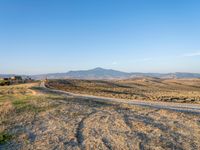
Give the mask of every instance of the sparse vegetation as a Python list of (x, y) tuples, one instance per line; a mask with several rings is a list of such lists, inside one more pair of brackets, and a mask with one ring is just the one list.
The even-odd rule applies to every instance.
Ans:
[(7, 142), (12, 139), (12, 135), (9, 134), (5, 132), (1, 132), (3, 133), (0, 133), (0, 144), (5, 144)]
[(0, 86), (10, 85), (10, 82), (8, 81), (0, 80)]
[(74, 150), (85, 149), (133, 149), (137, 150), (142, 149), (195, 149), (200, 149), (200, 134), (199, 114), (186, 113), (147, 107), (143, 107), (125, 104), (121, 104), (112, 102), (98, 101), (88, 98), (72, 96), (54, 92), (40, 87), (36, 84), (26, 84), (7, 87), (0, 87), (0, 149), (70, 149)]
[(135, 79), (121, 80), (111, 81), (89, 80), (74, 80), (70, 79), (66, 80), (50, 80), (46, 83), (48, 87), (75, 93), (86, 94), (98, 96), (102, 96), (114, 98), (128, 99), (132, 99), (152, 101), (164, 101), (169, 102), (192, 103), (200, 103), (200, 79), (170, 79), (148, 78), (137, 78)]

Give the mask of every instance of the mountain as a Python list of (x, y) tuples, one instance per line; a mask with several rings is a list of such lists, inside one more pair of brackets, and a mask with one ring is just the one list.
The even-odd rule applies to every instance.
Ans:
[(85, 79), (83, 78), (102, 79), (117, 78), (121, 78), (128, 77), (131, 75), (128, 73), (123, 72), (110, 69), (96, 68), (95, 69), (89, 70), (75, 71), (71, 71), (67, 73), (67, 76), (73, 78), (80, 78)]
[[(48, 74), (34, 75), (30, 76), (31, 78), (39, 80), (48, 78), (49, 79), (65, 79), (69, 78), (82, 79), (123, 79), (141, 77), (147, 77), (166, 78), (200, 78), (200, 74), (198, 73), (183, 73), (179, 72), (173, 73), (168, 73), (164, 74), (160, 73), (143, 73), (137, 72), (129, 73), (115, 70), (111, 69), (106, 69), (98, 67), (98, 68), (93, 69), (89, 70), (71, 71), (64, 73), (54, 73)], [(9, 77), (14, 75), (12, 75), (6, 74), (8, 75), (1, 75), (0, 73), (0, 77)]]
[(89, 70), (71, 71), (70, 71), (66, 73), (59, 73), (47, 74), (31, 76), (36, 79), (45, 79), (47, 77), (49, 79), (63, 79), (67, 78), (84, 79), (109, 79), (126, 78), (130, 77), (131, 74), (129, 73), (118, 71), (110, 69), (104, 69), (99, 67), (94, 69)]

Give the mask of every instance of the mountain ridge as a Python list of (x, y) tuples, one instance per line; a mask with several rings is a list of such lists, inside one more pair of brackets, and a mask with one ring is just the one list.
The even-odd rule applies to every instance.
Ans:
[[(63, 73), (50, 73), (46, 74), (30, 75), (29, 76), (34, 79), (38, 79), (39, 80), (48, 78), (49, 79), (65, 79), (69, 78), (80, 79), (123, 79), (141, 77), (147, 77), (166, 78), (200, 78), (200, 73), (192, 73), (184, 72), (166, 73), (148, 73), (136, 72), (132, 72), (130, 73), (116, 70), (110, 69), (106, 69), (99, 67), (96, 68), (88, 70), (84, 70), (70, 71)], [(9, 77), (14, 75), (16, 74), (0, 74), (0, 77)]]

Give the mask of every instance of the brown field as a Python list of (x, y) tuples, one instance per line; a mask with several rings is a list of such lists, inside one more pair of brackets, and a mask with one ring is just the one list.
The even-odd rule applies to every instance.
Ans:
[(200, 103), (200, 79), (169, 79), (147, 78), (136, 78), (138, 79), (133, 79), (113, 81), (88, 80), (75, 80), (71, 79), (65, 80), (50, 80), (46, 83), (48, 87), (66, 91), (81, 94), (87, 94), (91, 95), (107, 97), (125, 99), (135, 99), (139, 100), (158, 101), (172, 102), (189, 103)]
[[(95, 101), (91, 98), (78, 97), (59, 93), (40, 87), (36, 82), (35, 84), (29, 84), (1, 87), (0, 88), (0, 149), (13, 149), (32, 150), (39, 149), (46, 150), (55, 149), (78, 150), (92, 150), (96, 149), (105, 150), (159, 150), (164, 150), (169, 149), (173, 150), (177, 149), (181, 150), (200, 149), (200, 118), (198, 113), (181, 112), (164, 109), (160, 109), (123, 104), (116, 103)], [(119, 81), (120, 85), (125, 83), (125, 81)], [(104, 82), (100, 84), (105, 84)], [(123, 89), (124, 87), (119, 87)]]

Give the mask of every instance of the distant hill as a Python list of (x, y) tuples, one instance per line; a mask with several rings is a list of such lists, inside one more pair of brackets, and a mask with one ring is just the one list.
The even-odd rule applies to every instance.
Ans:
[[(0, 78), (9, 78), (15, 76), (19, 76), (16, 74), (0, 74)], [(32, 76), (22, 75), (18, 75), (21, 76), (23, 78), (30, 77)]]
[(91, 70), (75, 71), (71, 71), (67, 73), (67, 76), (73, 78), (92, 78), (97, 79), (112, 78), (123, 78), (128, 77), (131, 75), (128, 73), (123, 72), (110, 69), (96, 68)]
[(8, 78), (16, 75), (12, 74), (0, 74), (0, 78)]
[(164, 74), (160, 73), (131, 73), (132, 77), (149, 77), (164, 78), (200, 78), (200, 74), (198, 73), (185, 73), (178, 72), (174, 73), (168, 73)]
[[(70, 71), (65, 73), (53, 73), (49, 74), (33, 75), (29, 77), (32, 77), (34, 79), (47, 79), (45, 78), (52, 79), (65, 79), (69, 78), (82, 79), (123, 79), (141, 77), (147, 77), (166, 78), (200, 78), (200, 74), (198, 73), (183, 73), (179, 72), (173, 73), (168, 73), (164, 74), (160, 73), (141, 73), (137, 72), (129, 73), (115, 70), (111, 69), (106, 69), (98, 67), (94, 69), (88, 70)], [(0, 74), (0, 77), (9, 77), (14, 75), (4, 75)]]
[(165, 77), (169, 76), (168, 77), (182, 78), (200, 78), (200, 74), (196, 73), (184, 73), (178, 72), (176, 73), (166, 74)]
[(47, 74), (31, 76), (34, 78), (39, 79), (45, 79), (47, 77), (49, 79), (63, 79), (68, 78), (85, 79), (109, 79), (124, 78), (128, 78), (132, 75), (129, 73), (123, 72), (110, 69), (104, 69), (99, 67), (94, 69), (89, 70), (71, 71), (70, 71), (66, 73), (57, 73)]

